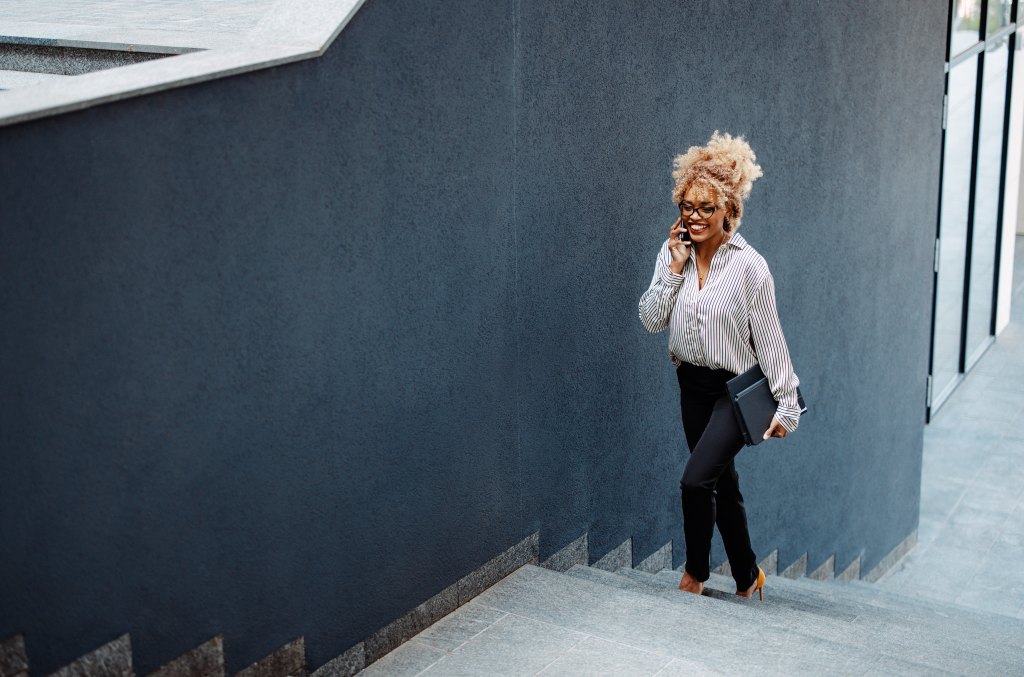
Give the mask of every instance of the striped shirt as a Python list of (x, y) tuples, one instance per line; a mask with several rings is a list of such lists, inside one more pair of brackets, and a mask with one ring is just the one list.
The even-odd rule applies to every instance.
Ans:
[(657, 258), (651, 284), (638, 303), (640, 320), (649, 332), (656, 333), (669, 327), (668, 349), (670, 360), (677, 367), (684, 361), (695, 365), (741, 373), (759, 362), (778, 405), (776, 417), (790, 433), (798, 427), (800, 415), (796, 391), (800, 381), (794, 372), (776, 308), (774, 281), (764, 258), (738, 233), (733, 233), (713, 256), (704, 287), (699, 289), (696, 268), (696, 252), (693, 246), (679, 276), (668, 268), (672, 260), (666, 239)]

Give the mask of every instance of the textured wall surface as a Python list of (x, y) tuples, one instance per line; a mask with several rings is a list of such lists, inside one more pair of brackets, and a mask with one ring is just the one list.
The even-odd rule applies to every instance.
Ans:
[[(719, 129), (747, 136), (764, 170), (747, 203), (741, 232), (766, 258), (775, 275), (781, 319), (811, 412), (796, 435), (742, 452), (737, 461), (758, 558), (779, 547), (781, 569), (807, 551), (809, 572), (835, 552), (837, 572), (862, 554), (862, 572), (868, 570), (917, 525), (941, 124), (945, 10), (922, 3), (868, 7), (813, 3), (579, 3), (523, 3), (519, 47), (516, 220), (519, 233), (519, 290), (523, 300), (521, 450), (526, 468), (533, 469), (531, 503), (565, 519), (543, 524), (542, 550), (591, 527), (590, 546), (601, 553), (633, 534), (637, 558), (648, 555), (668, 538), (681, 539), (678, 485), (687, 454), (679, 420), (678, 385), (666, 351), (667, 333), (649, 336), (637, 320), (637, 302), (650, 280), (657, 252), (677, 214), (671, 202), (671, 157)], [(726, 557), (716, 535), (713, 559)]]
[(945, 15), (942, 3), (836, 6), (813, 2), (559, 3), (367, 2), (323, 58), (0, 129), (0, 325), (0, 534), (0, 637), (24, 632), (33, 671), (46, 672), (128, 631), (140, 675), (223, 631), (228, 670), (234, 672), (301, 634), (314, 668), (539, 528), (542, 560), (589, 529), (592, 560), (632, 536), (636, 563), (682, 533), (678, 482), (687, 456), (665, 334), (649, 335), (636, 313), (672, 218), (670, 158), (719, 129), (748, 137), (765, 172), (747, 204), (742, 232), (773, 267), (782, 322), (811, 411), (795, 435), (742, 452), (737, 461), (758, 557), (779, 547), (781, 569), (807, 551), (809, 571), (835, 553), (837, 571), (860, 555), (867, 571), (917, 525), (939, 155)]

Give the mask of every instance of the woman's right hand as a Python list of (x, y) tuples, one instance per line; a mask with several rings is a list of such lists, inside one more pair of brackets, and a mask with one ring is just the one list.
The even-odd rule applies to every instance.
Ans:
[(668, 245), (672, 260), (669, 267), (674, 273), (680, 274), (684, 265), (689, 257), (690, 242), (678, 239), (685, 230), (682, 217), (681, 215), (672, 226), (670, 232), (669, 245)]

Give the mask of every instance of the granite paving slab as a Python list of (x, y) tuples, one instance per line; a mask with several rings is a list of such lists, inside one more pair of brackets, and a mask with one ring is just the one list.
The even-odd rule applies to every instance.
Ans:
[(446, 651), (453, 651), (467, 641), (485, 630), (508, 613), (473, 603), (462, 606), (419, 633), (415, 638), (421, 643)]
[(707, 677), (714, 677), (725, 676), (726, 673), (711, 669), (700, 661), (680, 658), (675, 658), (657, 673), (654, 677), (692, 677), (696, 676)]
[(475, 677), (481, 675), (493, 675), (524, 676), (537, 674), (553, 662), (586, 639), (585, 634), (565, 627), (514, 614), (506, 614), (487, 628), (427, 668), (422, 674)]
[(586, 677), (597, 675), (620, 675), (653, 676), (674, 660), (670, 657), (645, 651), (623, 644), (608, 641), (587, 635), (582, 641), (560, 656), (536, 674), (549, 676)]
[(366, 677), (412, 677), (421, 673), (442, 658), (447, 652), (441, 649), (419, 642), (416, 638), (412, 638), (372, 663), (357, 674)]

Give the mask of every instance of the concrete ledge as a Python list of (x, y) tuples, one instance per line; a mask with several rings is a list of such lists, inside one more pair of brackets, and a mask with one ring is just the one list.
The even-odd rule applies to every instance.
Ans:
[[(46, 82), (4, 92), (0, 97), (0, 127), (124, 99), (320, 56), (330, 45), (362, 4), (363, 0), (313, 0), (297, 5), (286, 0), (279, 0), (244, 38), (233, 45), (89, 73), (58, 83)], [(79, 38), (74, 45), (116, 49), (118, 45), (108, 40), (102, 43), (90, 43)], [(203, 49), (191, 44), (187, 49)], [(140, 48), (126, 43), (123, 47)], [(35, 45), (48, 41), (37, 39)]]
[(190, 31), (139, 29), (129, 29), (119, 30), (117, 39), (111, 39), (111, 31), (79, 26), (25, 22), (11, 23), (0, 20), (0, 42), (11, 44), (149, 53), (167, 55), (176, 55), (198, 50), (236, 46), (240, 40), (221, 34), (208, 34)]

